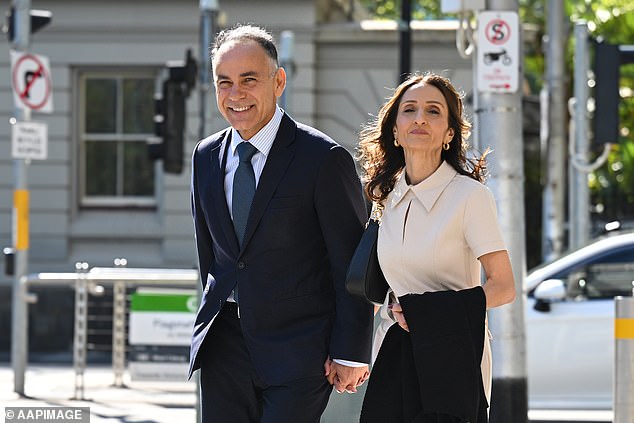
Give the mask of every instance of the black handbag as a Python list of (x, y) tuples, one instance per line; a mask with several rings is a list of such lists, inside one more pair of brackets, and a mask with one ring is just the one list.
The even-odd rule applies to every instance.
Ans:
[(388, 291), (388, 285), (378, 261), (377, 248), (378, 233), (382, 207), (375, 207), (349, 265), (347, 273), (345, 285), (348, 292), (353, 295), (358, 296), (371, 303), (377, 305), (383, 304)]

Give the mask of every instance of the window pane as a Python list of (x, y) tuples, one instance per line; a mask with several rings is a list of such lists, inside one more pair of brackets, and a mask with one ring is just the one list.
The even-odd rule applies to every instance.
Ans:
[(87, 133), (111, 133), (116, 132), (116, 115), (117, 93), (117, 83), (115, 79), (86, 79), (86, 86), (85, 109), (85, 127)]
[(129, 196), (154, 196), (154, 163), (148, 158), (148, 154), (146, 142), (124, 142), (124, 195)]
[(116, 152), (117, 142), (90, 141), (86, 141), (86, 195), (91, 196), (112, 196), (116, 195)]
[(153, 125), (154, 103), (153, 99), (154, 83), (153, 79), (125, 79), (123, 87), (124, 104), (123, 117), (123, 129), (124, 133), (153, 133)]

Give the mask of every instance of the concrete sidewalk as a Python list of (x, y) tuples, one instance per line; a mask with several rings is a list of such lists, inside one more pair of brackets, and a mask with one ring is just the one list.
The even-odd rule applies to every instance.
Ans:
[[(90, 423), (120, 422), (131, 423), (196, 423), (196, 409), (195, 382), (149, 382), (131, 381), (126, 371), (123, 380), (125, 387), (113, 387), (114, 375), (111, 366), (103, 364), (88, 364), (84, 379), (84, 400), (72, 399), (75, 395), (75, 377), (73, 367), (68, 364), (29, 364), (25, 377), (25, 398), (13, 393), (13, 372), (9, 363), (0, 363), (0, 415), (5, 423), (10, 421), (5, 416), (5, 407), (52, 407), (65, 406), (90, 408)], [(530, 421), (535, 423), (612, 422), (612, 412), (591, 410), (578, 411), (570, 410), (530, 410), (529, 415)], [(322, 419), (322, 423), (346, 423), (358, 419), (344, 416), (357, 416), (364, 393), (360, 392), (352, 396), (346, 395), (332, 395), (328, 408)]]
[(196, 422), (195, 402), (195, 382), (146, 382), (130, 381), (128, 375), (124, 375), (124, 387), (113, 387), (114, 377), (111, 366), (99, 365), (89, 365), (85, 373), (84, 382), (84, 400), (72, 399), (75, 395), (75, 378), (72, 366), (66, 365), (29, 365), (25, 377), (25, 391), (26, 397), (22, 397), (13, 392), (13, 371), (8, 363), (0, 363), (0, 416), (5, 416), (5, 407), (53, 407), (59, 406), (90, 407), (90, 423), (121, 422), (167, 423), (180, 422)]

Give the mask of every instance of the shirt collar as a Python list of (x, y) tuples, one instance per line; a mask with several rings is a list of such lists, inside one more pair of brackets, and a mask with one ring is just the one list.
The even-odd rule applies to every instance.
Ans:
[[(268, 156), (278, 131), (284, 113), (280, 107), (276, 105), (276, 109), (274, 114), (270, 121), (248, 141), (261, 153)], [(230, 148), (231, 154), (233, 156), (237, 155), (236, 151), (237, 145), (244, 141), (236, 129), (232, 128), (231, 132), (232, 132)]]
[(404, 169), (398, 177), (391, 195), (388, 207), (394, 208), (404, 199), (410, 190), (423, 205), (429, 213), (430, 211), (441, 194), (458, 172), (453, 167), (444, 161), (443, 161), (438, 169), (430, 176), (416, 185), (408, 185), (405, 176), (405, 171)]

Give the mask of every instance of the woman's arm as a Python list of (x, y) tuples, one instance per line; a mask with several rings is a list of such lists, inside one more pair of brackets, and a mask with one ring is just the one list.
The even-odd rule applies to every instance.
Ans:
[(486, 303), (487, 309), (500, 306), (512, 302), (515, 298), (515, 288), (513, 272), (507, 250), (502, 250), (489, 253), (482, 255), (479, 259), (483, 267), (487, 279), (483, 286), (486, 297)]

